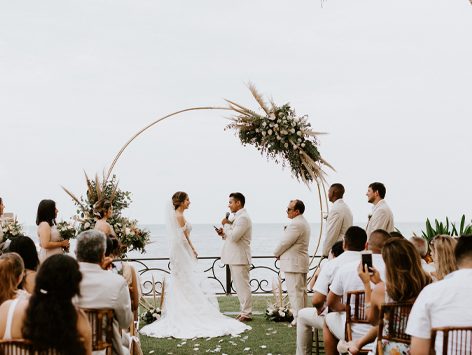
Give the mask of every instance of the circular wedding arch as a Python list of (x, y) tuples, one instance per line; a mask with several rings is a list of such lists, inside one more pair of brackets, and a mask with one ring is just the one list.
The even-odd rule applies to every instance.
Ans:
[[(153, 122), (142, 129), (130, 138), (117, 154), (108, 171), (106, 178), (107, 181), (111, 175), (112, 171), (118, 160), (122, 154), (132, 141), (136, 139), (140, 135), (147, 130), (165, 119), (185, 112), (201, 110), (234, 110), (230, 107), (213, 107), (207, 106), (205, 107), (198, 107), (190, 108), (178, 111), (165, 116)], [(319, 248), (323, 229), (323, 225), (324, 215), (329, 213), (328, 201), (326, 190), (325, 183), (322, 179), (316, 179), (316, 181), (320, 206), (320, 233), (318, 239), (317, 246), (309, 265), (311, 266)], [(309, 277), (308, 282), (312, 279), (323, 258), (321, 257), (313, 272), (311, 277)], [(323, 202), (326, 209), (326, 212), (323, 211)], [(311, 191), (310, 187), (306, 184), (310, 191)], [(323, 190), (323, 198), (321, 190)]]

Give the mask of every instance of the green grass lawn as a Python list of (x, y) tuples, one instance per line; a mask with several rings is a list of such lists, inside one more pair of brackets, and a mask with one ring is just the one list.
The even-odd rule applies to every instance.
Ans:
[[(144, 355), (151, 354), (159, 354), (188, 355), (217, 353), (221, 355), (225, 354), (264, 355), (270, 354), (275, 355), (288, 355), (296, 353), (296, 328), (291, 328), (287, 327), (287, 323), (277, 323), (266, 320), (264, 315), (253, 316), (253, 321), (247, 323), (252, 327), (252, 331), (247, 331), (238, 337), (227, 336), (209, 339), (201, 338), (193, 340), (169, 339), (158, 339), (140, 335), (143, 353)], [(239, 311), (239, 302), (236, 296), (227, 297), (223, 296), (218, 298), (221, 312), (226, 312), (230, 311), (235, 312)], [(264, 313), (267, 306), (267, 300), (272, 302), (274, 297), (264, 296), (253, 296), (253, 311), (258, 311)], [(146, 325), (141, 321), (140, 327)]]

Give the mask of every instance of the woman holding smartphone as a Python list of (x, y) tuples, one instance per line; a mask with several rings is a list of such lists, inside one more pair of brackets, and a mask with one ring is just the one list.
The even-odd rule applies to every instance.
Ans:
[[(386, 282), (382, 281), (378, 272), (373, 266), (370, 270), (367, 266), (360, 263), (358, 267), (358, 274), (364, 284), (365, 292), (365, 303), (367, 319), (372, 326), (378, 326), (379, 320), (381, 305), (385, 303), (413, 303), (423, 288), (431, 282), (431, 278), (423, 269), (421, 265), (421, 258), (418, 252), (412, 243), (405, 239), (393, 238), (386, 242), (382, 249), (382, 256), (385, 262), (386, 270)], [(370, 332), (365, 336), (348, 343), (342, 342), (337, 346), (348, 350), (353, 355), (358, 353), (363, 346), (373, 341), (375, 336)], [(383, 339), (382, 344), (384, 354), (388, 354), (391, 349), (395, 349), (397, 354), (406, 355), (410, 353), (410, 344), (391, 342)], [(371, 280), (375, 285), (374, 290), (371, 289)], [(378, 346), (374, 345), (374, 355)], [(385, 322), (386, 326), (388, 322), (386, 314)], [(397, 320), (400, 321), (402, 317), (400, 315)], [(388, 329), (384, 326), (384, 332)]]

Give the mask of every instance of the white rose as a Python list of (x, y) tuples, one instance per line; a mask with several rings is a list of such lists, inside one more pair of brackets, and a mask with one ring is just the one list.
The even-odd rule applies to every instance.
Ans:
[(129, 235), (130, 233), (130, 228), (126, 228), (125, 231), (125, 235)]
[(296, 123), (294, 122), (292, 122), (292, 126), (295, 127), (296, 125)]
[(152, 316), (157, 319), (159, 318), (159, 315), (155, 313), (152, 315)]
[(265, 122), (263, 122), (262, 125), (264, 127), (268, 124)]
[(269, 118), (271, 120), (275, 120), (276, 118), (276, 116), (272, 113)]
[(295, 129), (292, 128), (290, 131), (291, 133), (295, 133)]
[(300, 142), (303, 140), (300, 138), (298, 138), (297, 141)]
[(269, 124), (270, 127), (274, 127), (274, 124), (272, 123)]
[(303, 134), (301, 133), (303, 132), (299, 131), (298, 130), (297, 135), (301, 136)]
[(264, 131), (262, 131), (262, 135), (265, 136), (266, 134), (266, 132)]
[(273, 132), (270, 128), (268, 131), (269, 136), (270, 134), (271, 136)]
[(91, 226), (89, 222), (86, 222), (84, 225), (84, 229), (87, 229), (91, 227), (89, 226)]
[(298, 116), (297, 118), (296, 116), (294, 119), (295, 122), (298, 122), (299, 120)]
[(305, 147), (305, 143), (302, 143), (301, 146), (304, 147)]
[(281, 119), (278, 119), (277, 122), (280, 123), (281, 123)]
[(281, 137), (279, 136), (277, 136), (277, 140), (281, 140)]
[(276, 124), (275, 123), (274, 128), (278, 128), (278, 124)]
[(285, 148), (288, 148), (289, 146), (288, 142), (287, 144), (286, 142), (284, 145)]
[(12, 233), (10, 233), (14, 236), (18, 234), (17, 233), (16, 231), (12, 231)]
[(281, 317), (285, 317), (285, 313), (281, 311), (278, 312)]

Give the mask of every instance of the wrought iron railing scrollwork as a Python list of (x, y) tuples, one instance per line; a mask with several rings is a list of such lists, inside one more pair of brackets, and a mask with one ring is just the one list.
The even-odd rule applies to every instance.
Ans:
[[(155, 284), (156, 294), (159, 295), (162, 288), (162, 283), (165, 275), (169, 275), (171, 270), (171, 264), (169, 258), (130, 258), (125, 260), (131, 262), (141, 277), (141, 281), (144, 288), (143, 296), (152, 295), (152, 279), (151, 275), (159, 274), (159, 277), (154, 279)], [(271, 256), (253, 256), (250, 271), (250, 280), (251, 290), (253, 294), (265, 294), (272, 293), (272, 278), (277, 278), (280, 274), (279, 260)], [(220, 263), (220, 257), (198, 257), (200, 264), (205, 263), (210, 264), (204, 271), (208, 278), (214, 280), (218, 286), (218, 290), (214, 292), (219, 295), (224, 294), (228, 295), (236, 293), (231, 279), (229, 266)], [(312, 273), (318, 263), (314, 261), (308, 275)], [(286, 293), (285, 281), (286, 280), (282, 279), (282, 290)], [(259, 273), (260, 277), (256, 277)]]

